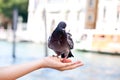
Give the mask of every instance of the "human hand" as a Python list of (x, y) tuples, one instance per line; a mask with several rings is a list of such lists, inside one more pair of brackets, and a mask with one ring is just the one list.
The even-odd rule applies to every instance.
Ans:
[(70, 59), (66, 59), (63, 63), (63, 58), (53, 57), (45, 57), (42, 62), (43, 68), (51, 68), (62, 71), (66, 70), (70, 70), (84, 65), (83, 64), (81, 61), (72, 62)]

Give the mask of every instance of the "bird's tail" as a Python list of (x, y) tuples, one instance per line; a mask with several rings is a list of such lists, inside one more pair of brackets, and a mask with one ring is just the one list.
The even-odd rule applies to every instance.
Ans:
[(72, 57), (74, 57), (71, 51), (70, 51), (67, 58)]
[(61, 57), (63, 58), (67, 57), (65, 58), (74, 57), (71, 51), (70, 51), (68, 55), (66, 56), (65, 54), (61, 54)]

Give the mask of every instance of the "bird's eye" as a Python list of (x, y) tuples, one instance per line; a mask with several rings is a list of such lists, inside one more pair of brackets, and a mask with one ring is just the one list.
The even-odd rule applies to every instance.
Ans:
[(65, 30), (65, 28), (61, 29), (64, 30)]

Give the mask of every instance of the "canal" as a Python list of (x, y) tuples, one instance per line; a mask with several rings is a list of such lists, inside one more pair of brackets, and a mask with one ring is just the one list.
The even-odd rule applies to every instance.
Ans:
[[(115, 55), (103, 54), (87, 52), (82, 52), (74, 50), (72, 51), (75, 57), (74, 58), (70, 58), (74, 61), (79, 60), (83, 61), (84, 65), (84, 66), (71, 70), (65, 71), (59, 71), (52, 69), (46, 68), (48, 69), (40, 69), (30, 73), (16, 80), (104, 80), (120, 80), (120, 55)], [(20, 42), (16, 44), (16, 58), (17, 59), (13, 60), (12, 55), (12, 42), (0, 41), (0, 66), (5, 66), (9, 65), (18, 64), (26, 62), (28, 62), (32, 61), (36, 59), (40, 59), (44, 57), (45, 57), (45, 46), (42, 44), (37, 44), (29, 42)], [(48, 53), (50, 56), (55, 53), (53, 51), (49, 49)]]

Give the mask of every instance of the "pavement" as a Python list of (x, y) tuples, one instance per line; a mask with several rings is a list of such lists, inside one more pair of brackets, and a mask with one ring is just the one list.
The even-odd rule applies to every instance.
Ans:
[[(22, 77), (17, 79), (18, 80), (104, 80), (120, 80), (120, 56), (118, 55), (101, 54), (95, 53), (91, 53), (87, 52), (87, 53), (74, 50), (71, 52), (73, 52), (75, 57), (70, 59), (74, 60), (72, 61), (81, 60), (84, 64), (84, 66), (71, 70), (65, 71), (59, 71), (52, 69), (47, 68), (43, 69), (40, 69), (32, 72)], [(41, 59), (41, 58), (45, 57), (45, 46), (42, 44), (36, 44), (28, 42), (24, 42), (18, 43), (16, 45), (16, 59), (13, 59), (12, 56), (12, 42), (0, 41), (0, 66), (6, 66), (10, 65), (19, 64), (32, 61), (37, 59)], [(48, 51), (49, 55), (51, 55), (55, 53), (51, 50)]]

